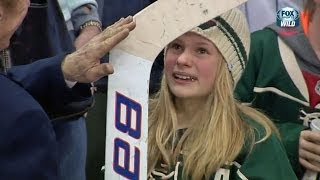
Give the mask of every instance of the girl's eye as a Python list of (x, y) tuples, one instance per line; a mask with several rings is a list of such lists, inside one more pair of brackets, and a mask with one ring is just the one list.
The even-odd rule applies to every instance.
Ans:
[(174, 43), (170, 45), (170, 49), (171, 48), (175, 50), (179, 50), (182, 49), (181, 45), (177, 44), (178, 43)]
[(197, 51), (199, 54), (208, 54), (208, 51), (204, 48), (198, 48)]

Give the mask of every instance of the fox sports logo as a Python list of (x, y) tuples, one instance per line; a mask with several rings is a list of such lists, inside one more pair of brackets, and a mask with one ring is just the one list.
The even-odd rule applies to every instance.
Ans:
[(295, 27), (299, 25), (299, 13), (296, 9), (288, 7), (286, 7), (277, 11), (277, 25), (280, 27)]

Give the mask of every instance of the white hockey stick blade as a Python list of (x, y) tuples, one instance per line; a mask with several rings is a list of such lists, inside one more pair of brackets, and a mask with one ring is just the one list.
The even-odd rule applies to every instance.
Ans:
[(116, 72), (108, 78), (108, 87), (107, 116), (105, 163), (105, 179), (109, 180), (126, 179), (143, 180), (147, 179), (147, 149), (148, 127), (148, 97), (150, 73), (153, 61), (162, 49), (169, 43), (176, 38), (195, 27), (233, 8), (238, 6), (247, 0), (158, 0), (134, 16), (137, 25), (127, 38), (110, 51), (110, 61)]
[(184, 33), (201, 24), (233, 8), (238, 6), (248, 0), (158, 0), (134, 16), (137, 26), (124, 41), (117, 45), (114, 49), (120, 49), (130, 54), (149, 60), (153, 61), (160, 51), (170, 42)]

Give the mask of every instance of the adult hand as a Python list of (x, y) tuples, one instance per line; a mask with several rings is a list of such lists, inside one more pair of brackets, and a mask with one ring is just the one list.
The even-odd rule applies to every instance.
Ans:
[(86, 27), (80, 31), (80, 33), (76, 39), (75, 40), (74, 45), (76, 49), (78, 49), (84, 45), (95, 36), (99, 34), (100, 33), (100, 29), (96, 26), (88, 26)]
[(300, 164), (306, 168), (306, 169), (311, 170), (316, 172), (320, 172), (320, 133), (318, 132), (307, 130), (303, 130), (300, 135), (299, 146), (299, 160)]
[(126, 38), (129, 34), (129, 32), (135, 28), (135, 23), (132, 17), (130, 16), (126, 18), (122, 18), (117, 22), (107, 28), (98, 35), (93, 38), (86, 44), (77, 50), (73, 53), (66, 56), (62, 63), (62, 71), (65, 79), (71, 81), (75, 81), (83, 83), (88, 83), (93, 82), (105, 76), (113, 73), (113, 68), (111, 64), (107, 63), (100, 63), (100, 59), (122, 40)]

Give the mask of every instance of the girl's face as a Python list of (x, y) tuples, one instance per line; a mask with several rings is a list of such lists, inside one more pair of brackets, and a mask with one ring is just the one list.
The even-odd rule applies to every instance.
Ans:
[(17, 1), (16, 6), (11, 10), (12, 9), (7, 9), (4, 7), (0, 7), (0, 34), (0, 50), (7, 48), (9, 46), (10, 40), (12, 36), (22, 22), (27, 13), (28, 8), (30, 4), (30, 0), (14, 0)]
[(183, 35), (179, 37), (169, 44), (166, 53), (164, 65), (164, 69), (167, 80), (168, 85), (171, 91), (176, 97), (181, 98), (194, 98), (207, 96), (212, 91), (215, 80), (216, 74), (218, 67), (218, 62), (223, 59), (220, 53), (213, 43), (209, 40), (203, 37), (192, 32), (188, 32)]

